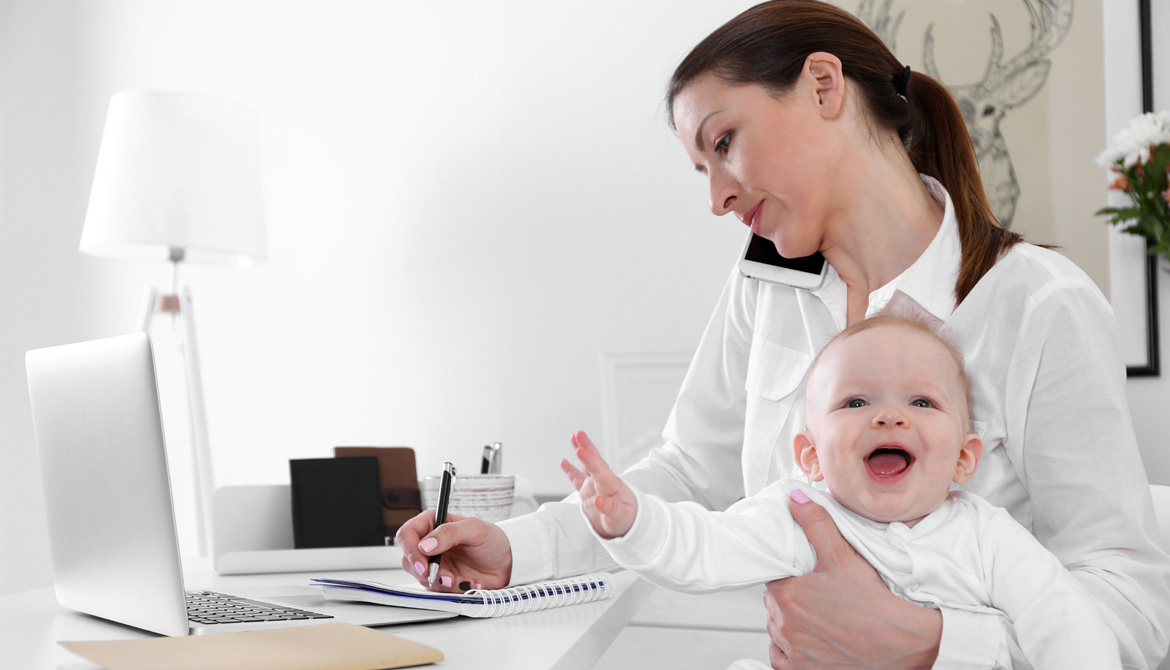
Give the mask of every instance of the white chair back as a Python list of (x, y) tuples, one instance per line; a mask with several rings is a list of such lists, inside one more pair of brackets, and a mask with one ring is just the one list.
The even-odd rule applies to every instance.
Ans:
[(1170, 486), (1152, 484), (1150, 487), (1161, 536), (1161, 546), (1170, 553)]
[[(1170, 553), (1170, 486), (1152, 484), (1150, 487), (1160, 532), (1161, 546)], [(1170, 670), (1170, 658), (1167, 658), (1158, 668), (1158, 670)]]

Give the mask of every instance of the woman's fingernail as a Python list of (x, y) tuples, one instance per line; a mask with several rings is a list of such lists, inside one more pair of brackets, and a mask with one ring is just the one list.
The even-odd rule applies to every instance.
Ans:
[(459, 588), (462, 590), (466, 591), (470, 589), (472, 584), (468, 581), (464, 581), (459, 583)]
[(439, 580), (440, 584), (445, 587), (450, 587), (452, 582), (451, 576), (442, 576)]
[(438, 543), (437, 539), (432, 537), (424, 540), (419, 543), (419, 549), (424, 552), (428, 552), (432, 551), (436, 547)]
[(482, 584), (478, 582), (477, 581), (474, 585), (475, 589), (478, 590), (482, 590)]
[(790, 498), (797, 503), (802, 505), (806, 503), (810, 502), (810, 498), (800, 489), (793, 489), (790, 493)]
[(421, 576), (425, 575), (426, 571), (425, 565), (421, 562), (417, 561), (414, 563), (414, 567), (418, 575)]

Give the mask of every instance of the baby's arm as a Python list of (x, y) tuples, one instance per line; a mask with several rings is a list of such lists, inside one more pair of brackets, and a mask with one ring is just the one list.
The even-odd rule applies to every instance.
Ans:
[(573, 441), (586, 472), (581, 472), (565, 461), (561, 466), (582, 495), (582, 509), (605, 548), (621, 566), (636, 571), (654, 583), (673, 589), (694, 592), (707, 592), (764, 583), (769, 580), (807, 573), (815, 566), (815, 553), (788, 510), (788, 490), (779, 481), (753, 497), (741, 501), (724, 512), (712, 512), (693, 502), (668, 503), (652, 495), (635, 494), (606, 464), (585, 436), (579, 433)]
[(991, 565), (987, 569), (992, 606), (1003, 611), (1012, 622), (1018, 643), (1026, 658), (1036, 670), (1064, 670), (1070, 668), (1101, 670), (1121, 668), (1120, 653), (1116, 637), (1089, 594), (1056, 557), (1003, 510), (996, 510), (981, 532), (981, 542), (986, 548), (982, 552)]

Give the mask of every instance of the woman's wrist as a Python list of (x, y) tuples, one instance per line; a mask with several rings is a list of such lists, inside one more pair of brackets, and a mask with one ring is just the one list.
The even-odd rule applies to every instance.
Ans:
[(903, 668), (928, 669), (933, 667), (938, 656), (941, 642), (943, 618), (941, 612), (936, 609), (921, 607), (902, 600), (899, 609), (890, 619), (900, 631), (898, 646), (904, 653), (892, 667)]

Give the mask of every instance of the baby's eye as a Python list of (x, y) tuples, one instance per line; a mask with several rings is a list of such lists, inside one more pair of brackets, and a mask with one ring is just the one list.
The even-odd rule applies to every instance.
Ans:
[(929, 408), (933, 406), (929, 400), (922, 398), (912, 400), (911, 404), (912, 406), (924, 408)]
[(731, 138), (731, 133), (727, 133), (716, 141), (714, 148), (715, 153), (720, 154), (724, 154), (729, 150)]
[(868, 403), (863, 399), (855, 398), (847, 401), (846, 406), (848, 408), (857, 408), (866, 406)]

